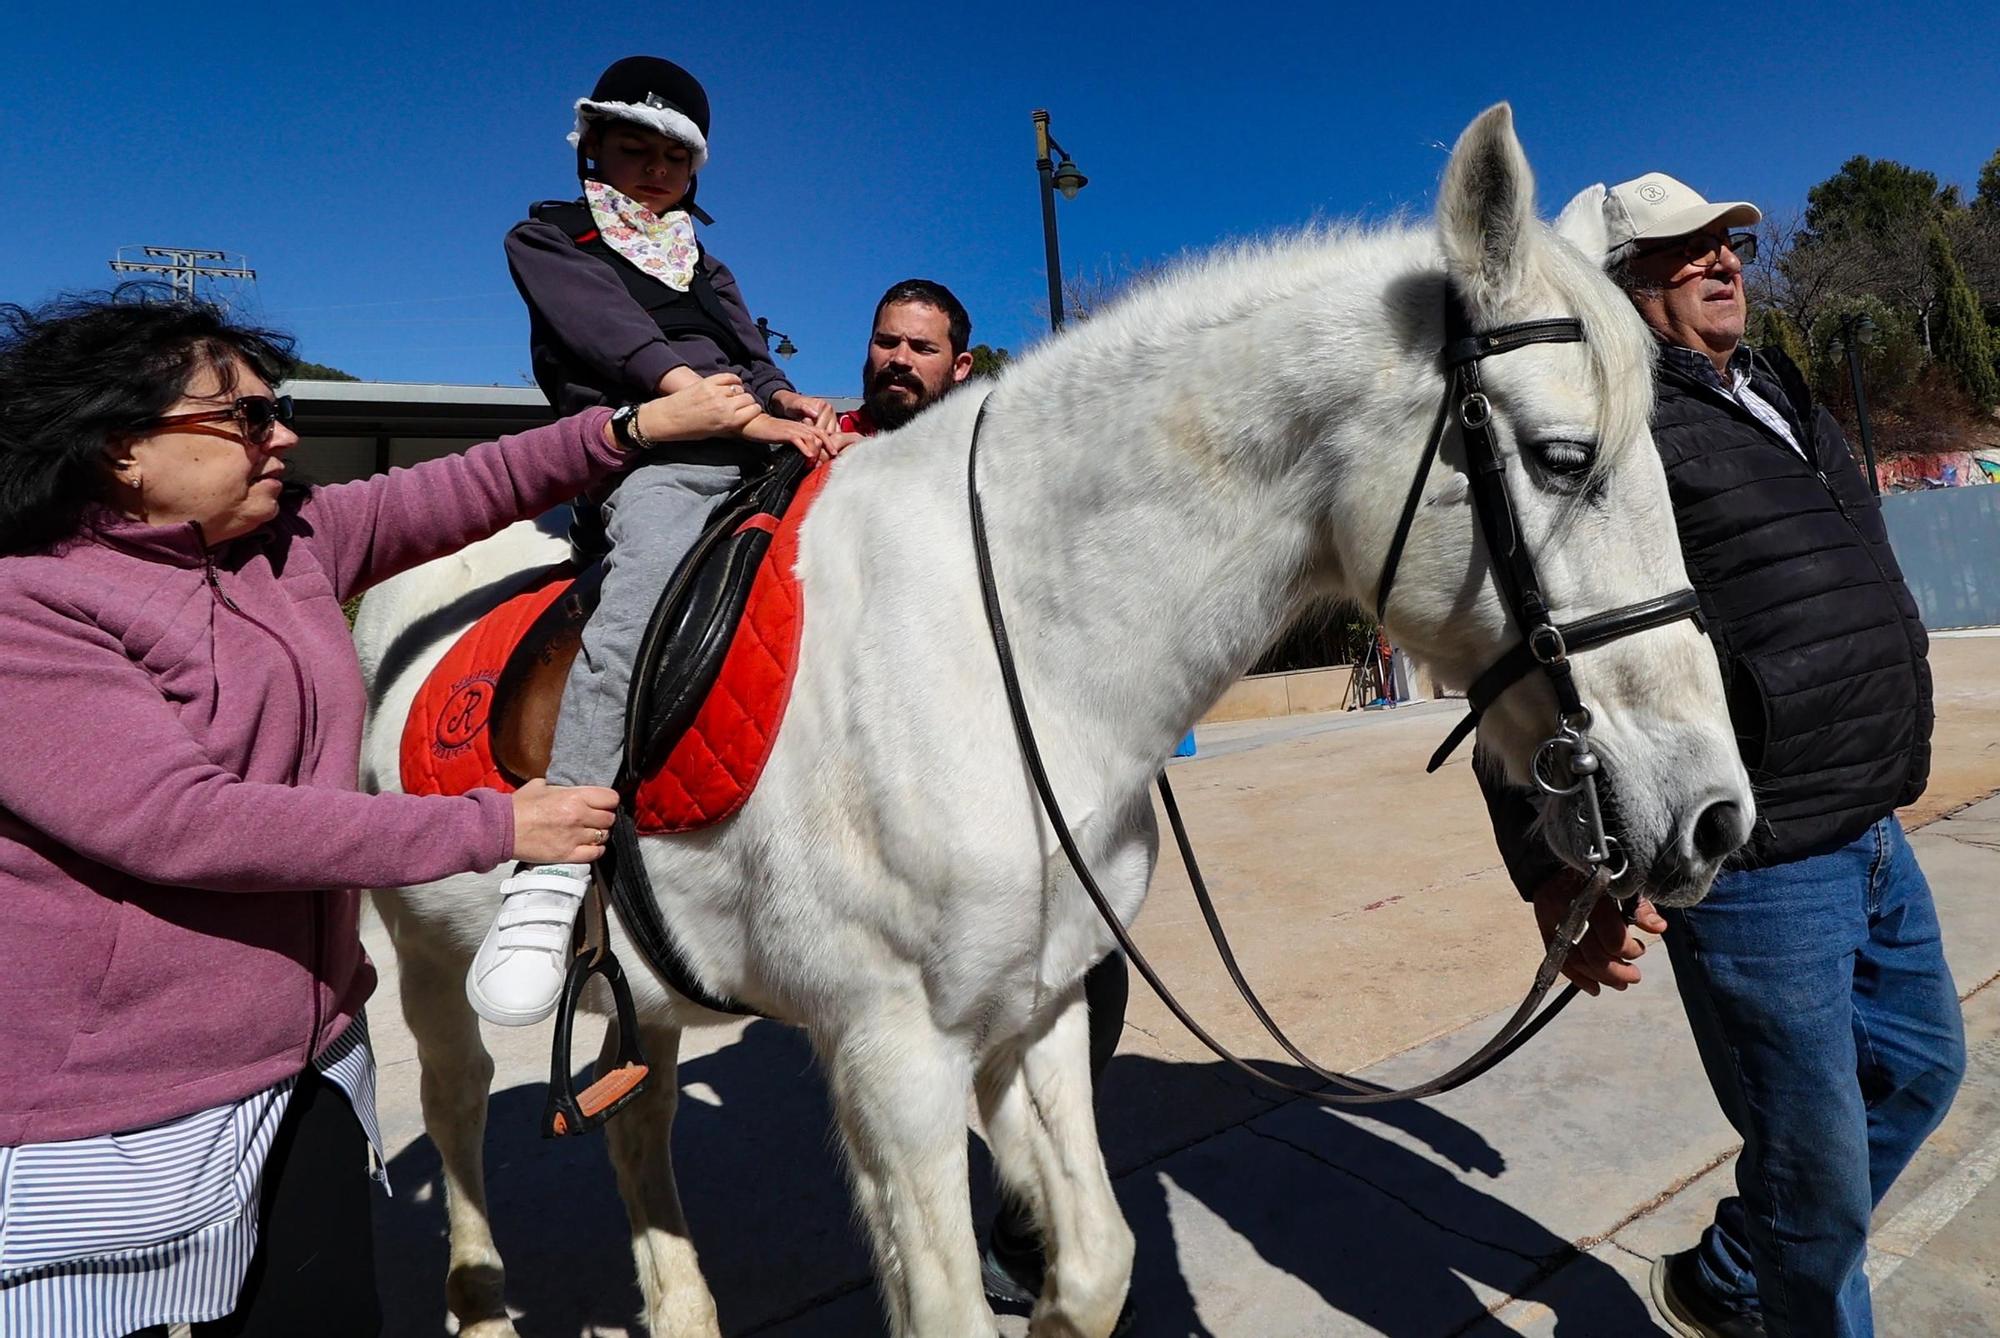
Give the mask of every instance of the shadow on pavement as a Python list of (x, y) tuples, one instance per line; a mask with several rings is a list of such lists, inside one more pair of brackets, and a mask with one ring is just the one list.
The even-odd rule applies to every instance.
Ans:
[[(1118, 1180), (1119, 1196), (1139, 1242), (1135, 1279), (1147, 1321), (1141, 1332), (1223, 1338), (1252, 1333), (1309, 1333), (1311, 1310), (1275, 1272), (1311, 1289), (1326, 1307), (1390, 1338), (1509, 1334), (1486, 1310), (1500, 1299), (1524, 1294), (1559, 1268), (1567, 1269), (1564, 1294), (1555, 1300), (1555, 1333), (1571, 1338), (1656, 1332), (1646, 1305), (1618, 1273), (1476, 1185), (1506, 1171), (1505, 1159), (1478, 1131), (1419, 1102), (1337, 1113), (1295, 1102)], [(1121, 1055), (1107, 1079), (1106, 1090), (1151, 1079), (1243, 1083), (1223, 1064), (1191, 1066)], [(1188, 1234), (1211, 1242), (1218, 1233), (1200, 1230), (1203, 1215), (1213, 1215), (1239, 1243), (1216, 1248), (1178, 1239), (1177, 1222), (1195, 1224)], [(1271, 1066), (1290, 1081), (1309, 1084), (1310, 1074)], [(1106, 1140), (1115, 1144), (1121, 1132), (1107, 1119)]]
[[(1423, 1105), (1397, 1105), (1354, 1116), (1288, 1106), (1283, 1119), (1226, 1066), (1119, 1055), (1104, 1081), (1103, 1137), (1123, 1207), (1137, 1237), (1142, 1336), (1310, 1332), (1315, 1305), (1297, 1294), (1301, 1283), (1332, 1309), (1392, 1338), (1505, 1334), (1468, 1279), (1502, 1295), (1523, 1293), (1558, 1266), (1570, 1268), (1557, 1313), (1558, 1335), (1653, 1332), (1646, 1306), (1617, 1274), (1474, 1184), (1505, 1171), (1504, 1159), (1478, 1132)], [(830, 1110), (803, 1036), (777, 1024), (756, 1024), (738, 1044), (684, 1064), (675, 1142), (682, 1196), (727, 1333), (819, 1333), (810, 1310), (870, 1286), (867, 1258), (831, 1139)], [(508, 1266), (508, 1294), (523, 1338), (559, 1338), (638, 1326), (639, 1301), (621, 1205), (600, 1138), (543, 1141), (536, 1132), (544, 1089), (528, 1084), (495, 1094), (488, 1119), (487, 1174), (495, 1237)], [(377, 1206), (378, 1260), (389, 1336), (444, 1332), (445, 1215), (438, 1157), (427, 1137), (408, 1146), (389, 1166), (396, 1197)], [(973, 1140), (974, 1215), (983, 1230), (994, 1210), (989, 1162)], [(843, 1304), (839, 1314), (874, 1314), (873, 1297)]]

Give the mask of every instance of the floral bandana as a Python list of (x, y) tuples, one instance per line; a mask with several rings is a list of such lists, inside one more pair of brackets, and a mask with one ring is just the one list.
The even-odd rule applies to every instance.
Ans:
[(585, 182), (586, 198), (593, 217), (606, 244), (636, 267), (678, 292), (688, 291), (699, 255), (693, 224), (686, 210), (671, 210), (662, 216), (599, 180)]

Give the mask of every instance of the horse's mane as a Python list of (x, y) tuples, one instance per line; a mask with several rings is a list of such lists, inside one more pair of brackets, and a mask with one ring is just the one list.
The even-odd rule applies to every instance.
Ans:
[(1653, 367), (1658, 346), (1629, 300), (1604, 274), (1602, 269), (1565, 240), (1547, 231), (1537, 252), (1544, 275), (1570, 301), (1582, 323), (1596, 383), (1599, 411), (1597, 434), (1600, 447), (1593, 474), (1614, 468), (1642, 442), (1647, 442), (1654, 401)]
[[(1442, 284), (1445, 268), (1434, 225), (1395, 218), (1383, 223), (1327, 222), (1183, 255), (1160, 270), (1135, 280), (1111, 302), (1065, 333), (1032, 349), (1003, 373), (1003, 381), (1033, 381), (1037, 392), (1055, 395), (1078, 376), (1112, 372), (1250, 318), (1266, 308), (1328, 290), (1353, 289), (1358, 274), (1386, 290), (1405, 283)], [(1534, 272), (1564, 297), (1584, 327), (1598, 403), (1596, 472), (1614, 469), (1644, 436), (1652, 411), (1652, 365), (1656, 347), (1629, 301), (1580, 251), (1544, 226), (1534, 236)], [(1526, 310), (1511, 320), (1557, 314)]]

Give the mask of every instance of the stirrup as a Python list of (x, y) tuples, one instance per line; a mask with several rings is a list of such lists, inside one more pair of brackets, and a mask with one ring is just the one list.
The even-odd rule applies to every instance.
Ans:
[[(639, 1047), (636, 1014), (628, 982), (606, 938), (602, 895), (594, 879), (572, 934), (572, 951), (555, 1017), (548, 1097), (542, 1120), (542, 1136), (551, 1138), (593, 1132), (644, 1089), (651, 1071)], [(571, 1057), (572, 1035), (580, 993), (593, 975), (603, 977), (613, 995), (618, 1051), (610, 1070), (599, 1075), (580, 1093), (575, 1090)]]

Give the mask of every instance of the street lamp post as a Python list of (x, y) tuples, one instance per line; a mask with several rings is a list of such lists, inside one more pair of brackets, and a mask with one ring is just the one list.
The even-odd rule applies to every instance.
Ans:
[[(760, 316), (754, 322), (768, 352), (773, 350), (779, 358), (789, 359), (797, 353), (798, 349), (789, 336), (770, 327), (767, 318)], [(774, 337), (779, 341), (775, 349), (772, 349), (771, 342)]]
[(1051, 330), (1059, 333), (1064, 323), (1058, 238), (1054, 199), (1058, 191), (1067, 199), (1072, 199), (1087, 183), (1087, 177), (1078, 170), (1069, 155), (1049, 133), (1049, 113), (1043, 108), (1031, 113), (1035, 129), (1045, 246)]
[(1855, 312), (1841, 318), (1840, 328), (1855, 401), (1860, 435), (1872, 492), (1879, 496), (1880, 486), (1860, 362), (1860, 345), (1872, 342), (1877, 328), (1865, 312)]

